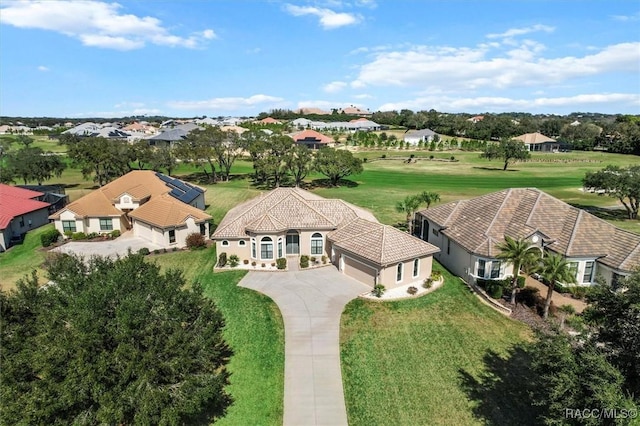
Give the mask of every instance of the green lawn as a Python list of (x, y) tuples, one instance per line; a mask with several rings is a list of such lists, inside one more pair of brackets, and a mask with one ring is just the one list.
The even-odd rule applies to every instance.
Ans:
[(216, 258), (215, 248), (201, 251), (171, 253), (151, 256), (147, 258), (158, 263), (162, 268), (179, 268), (183, 270), (188, 283), (198, 281), (202, 284), (205, 294), (214, 300), (224, 316), (226, 323), (224, 336), (234, 353), (228, 368), (231, 373), (230, 385), (227, 389), (234, 399), (234, 403), (229, 409), (227, 415), (216, 423), (222, 425), (281, 425), (283, 417), (284, 377), (284, 327), (280, 313), (276, 305), (269, 298), (251, 290), (238, 287), (237, 284), (246, 272), (240, 271), (217, 273), (212, 271)]
[(0, 254), (0, 290), (4, 291), (8, 291), (14, 288), (17, 281), (22, 278), (33, 270), (36, 270), (42, 282), (44, 283), (44, 274), (40, 266), (44, 260), (46, 252), (42, 249), (40, 235), (49, 229), (53, 229), (53, 225), (50, 224), (33, 230), (27, 233), (25, 239), (22, 244), (16, 245), (5, 252)]
[[(511, 320), (481, 303), (460, 280), (444, 272), (446, 282), (442, 288), (421, 298), (408, 301), (383, 303), (357, 299), (348, 304), (341, 320), (341, 349), (343, 378), (349, 425), (459, 425), (484, 424), (475, 414), (481, 404), (467, 388), (469, 379), (479, 379), (484, 370), (484, 359), (489, 353), (505, 356), (513, 345), (528, 339), (529, 331), (525, 325)], [(504, 395), (503, 399), (489, 402), (503, 405), (499, 407), (500, 416), (492, 418), (493, 424), (525, 424), (528, 412), (514, 409), (519, 405), (510, 400), (510, 395)]]

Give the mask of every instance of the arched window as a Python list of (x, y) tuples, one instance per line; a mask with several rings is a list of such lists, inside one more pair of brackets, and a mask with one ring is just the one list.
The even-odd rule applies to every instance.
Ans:
[(401, 282), (403, 279), (403, 263), (398, 263), (400, 264), (397, 264), (396, 278), (396, 282)]
[(239, 240), (238, 243), (238, 245), (242, 247), (246, 246), (246, 241), (244, 240)]
[(414, 278), (418, 277), (420, 269), (419, 260), (417, 257), (413, 262), (413, 278)]
[(253, 258), (257, 258), (257, 253), (256, 242), (255, 238), (251, 238), (251, 257)]
[(264, 260), (269, 260), (273, 259), (273, 242), (271, 238), (269, 237), (263, 237), (261, 240), (260, 247), (261, 253), (260, 258)]
[(224, 240), (221, 242), (221, 246), (226, 247), (230, 246), (229, 245), (229, 241), (228, 240)]
[(318, 233), (314, 233), (311, 237), (311, 255), (322, 255), (323, 253), (323, 238), (322, 234)]

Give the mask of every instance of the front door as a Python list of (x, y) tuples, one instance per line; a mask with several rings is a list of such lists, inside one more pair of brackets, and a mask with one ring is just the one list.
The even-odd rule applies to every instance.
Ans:
[(299, 234), (295, 233), (296, 234), (287, 234), (286, 237), (286, 254), (289, 255), (297, 255), (300, 253), (299, 246)]

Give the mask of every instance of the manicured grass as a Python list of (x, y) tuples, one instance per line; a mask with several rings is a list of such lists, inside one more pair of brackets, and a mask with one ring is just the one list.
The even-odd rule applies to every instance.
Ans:
[(237, 284), (246, 272), (240, 271), (213, 273), (212, 269), (216, 260), (215, 248), (200, 251), (169, 253), (149, 257), (150, 261), (154, 261), (163, 268), (182, 268), (189, 283), (200, 282), (203, 287), (206, 296), (212, 298), (223, 314), (226, 322), (224, 336), (234, 353), (228, 366), (231, 373), (230, 384), (227, 389), (234, 399), (233, 405), (229, 408), (226, 416), (216, 423), (222, 425), (281, 425), (283, 417), (284, 375), (284, 328), (281, 315), (276, 305), (269, 298), (251, 290), (238, 287)]
[(36, 270), (40, 279), (44, 284), (44, 272), (40, 267), (45, 258), (45, 252), (42, 248), (40, 235), (46, 231), (53, 229), (53, 225), (49, 224), (33, 230), (27, 233), (23, 243), (12, 247), (4, 253), (0, 253), (0, 290), (5, 291), (9, 291), (14, 288), (17, 281), (26, 275), (31, 273), (32, 270)]
[[(481, 303), (460, 280), (444, 272), (446, 282), (442, 288), (421, 298), (407, 301), (386, 303), (356, 300), (347, 305), (341, 321), (341, 349), (343, 378), (349, 425), (433, 425), (442, 424), (459, 425), (480, 424), (484, 423), (474, 415), (478, 403), (467, 389), (468, 377), (479, 378), (484, 369), (483, 358), (489, 353), (506, 355), (510, 347), (527, 339), (530, 334), (526, 326), (511, 320)], [(495, 424), (523, 424), (522, 419), (527, 419), (527, 412), (510, 410), (509, 395), (505, 395), (502, 408), (502, 418)]]

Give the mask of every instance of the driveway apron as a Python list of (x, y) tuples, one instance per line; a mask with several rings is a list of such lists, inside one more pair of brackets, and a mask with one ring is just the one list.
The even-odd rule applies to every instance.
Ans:
[(348, 302), (369, 289), (366, 285), (346, 276), (330, 266), (316, 269), (296, 272), (249, 272), (238, 285), (261, 292), (270, 297), (278, 306), (282, 314), (285, 328), (285, 373), (284, 396), (284, 425), (347, 425), (347, 418), (341, 374), (339, 340), (339, 329), (341, 313)]

